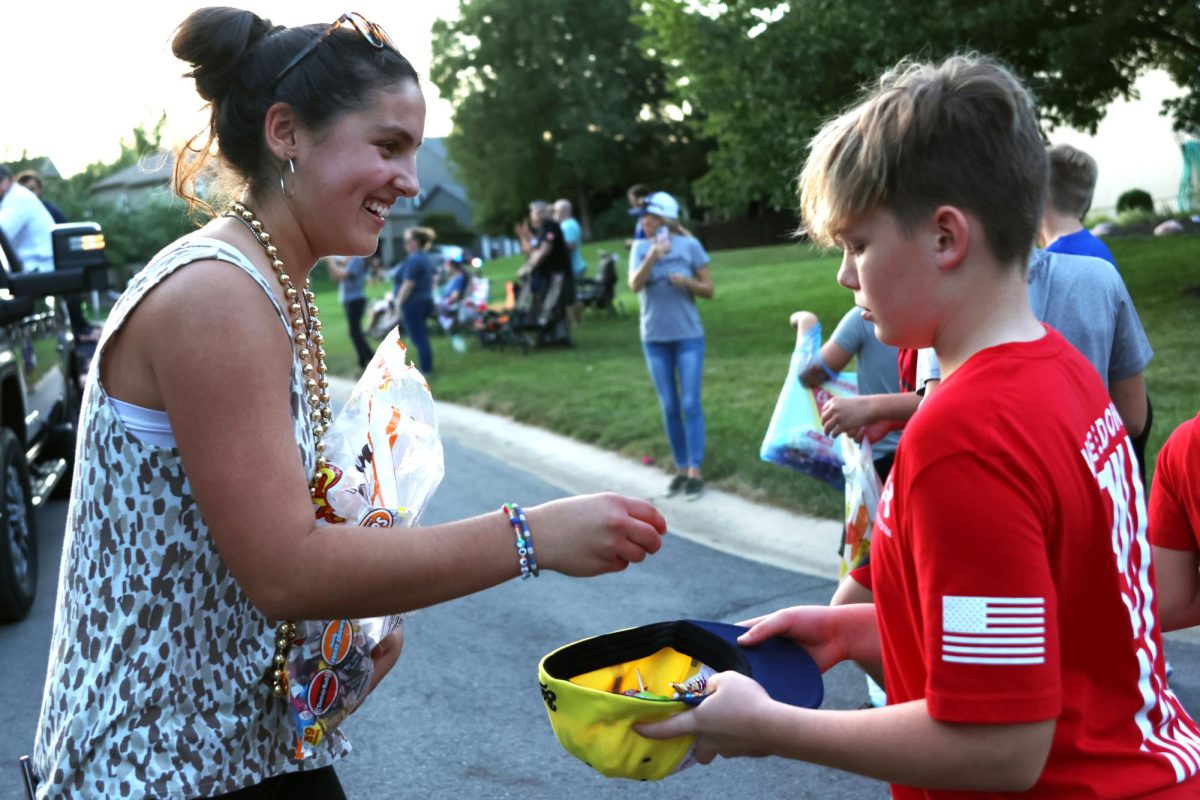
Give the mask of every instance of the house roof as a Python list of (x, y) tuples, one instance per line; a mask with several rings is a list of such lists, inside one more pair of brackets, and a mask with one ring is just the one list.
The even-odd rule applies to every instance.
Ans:
[(165, 150), (158, 150), (144, 156), (136, 163), (120, 170), (92, 185), (88, 192), (93, 193), (101, 190), (147, 186), (156, 186), (171, 183), (174, 165), (174, 154)]
[(457, 168), (449, 158), (443, 138), (426, 138), (423, 143), (418, 156), (418, 169), (423, 196), (431, 196), (437, 189), (446, 192), (469, 206), (465, 191), (457, 179)]
[[(469, 204), (465, 191), (457, 179), (455, 166), (449, 159), (443, 138), (429, 138), (424, 140), (418, 156), (418, 166), (423, 195), (429, 196), (438, 190), (446, 192), (465, 204)], [(93, 184), (90, 193), (107, 190), (169, 185), (173, 177), (174, 155), (168, 150), (159, 150), (142, 157), (136, 164), (125, 168)]]

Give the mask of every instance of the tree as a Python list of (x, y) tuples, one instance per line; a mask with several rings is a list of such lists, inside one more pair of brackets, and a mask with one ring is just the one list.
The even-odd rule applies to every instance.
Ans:
[(689, 0), (639, 0), (643, 12), (636, 19), (646, 32), (645, 46), (662, 56), (675, 80), (675, 99), (704, 113), (690, 121), (697, 132), (718, 142), (709, 159), (709, 171), (695, 187), (700, 200), (735, 214), (757, 204), (786, 209), (794, 204), (791, 180), (800, 165), (807, 142), (821, 122), (845, 106), (860, 87), (903, 58), (938, 59), (955, 52), (976, 50), (1004, 60), (1033, 89), (1043, 121), (1094, 130), (1108, 105), (1118, 97), (1131, 97), (1135, 80), (1149, 68), (1164, 68), (1187, 93), (1167, 106), (1179, 130), (1200, 128), (1200, 8), (1192, 0), (995, 0), (986, 4), (965, 0), (931, 0), (918, 6), (898, 0), (799, 0), (768, 5), (750, 0)]
[(679, 192), (701, 168), (704, 147), (668, 109), (666, 78), (662, 65), (638, 46), (642, 31), (633, 23), (629, 0), (593, 0), (583, 4), (562, 0), (462, 0), (457, 21), (435, 21), (432, 80), (455, 107), (454, 128), (446, 145), (474, 207), (475, 223), (481, 230), (507, 232), (531, 199), (572, 198), (583, 225), (635, 182), (642, 181)]

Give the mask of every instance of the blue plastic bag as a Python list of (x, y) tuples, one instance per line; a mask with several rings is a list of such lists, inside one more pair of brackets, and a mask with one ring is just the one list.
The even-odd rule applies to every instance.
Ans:
[(821, 328), (818, 322), (804, 334), (792, 355), (787, 376), (760, 451), (762, 460), (791, 468), (823, 481), (841, 491), (843, 487), (843, 459), (834, 439), (824, 433), (819, 410), (833, 396), (857, 396), (857, 375), (853, 372), (829, 373), (826, 381), (816, 388), (808, 388), (801, 383), (800, 377), (812, 364), (821, 364)]

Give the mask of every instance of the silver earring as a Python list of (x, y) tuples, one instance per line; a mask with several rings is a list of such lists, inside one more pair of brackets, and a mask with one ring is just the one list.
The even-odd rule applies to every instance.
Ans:
[[(284, 170), (281, 167), (279, 181), (281, 192), (285, 198), (293, 198), (293, 192), (289, 190), (285, 182)], [(294, 179), (296, 172), (293, 159), (290, 156), (287, 160), (289, 169), (294, 183)]]

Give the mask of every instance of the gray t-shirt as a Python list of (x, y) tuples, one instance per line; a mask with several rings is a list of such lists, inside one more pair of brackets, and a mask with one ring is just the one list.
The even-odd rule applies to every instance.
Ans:
[(365, 285), (367, 274), (367, 262), (365, 258), (358, 256), (350, 258), (344, 266), (347, 273), (345, 278), (339, 285), (339, 299), (341, 303), (366, 298)]
[[(856, 357), (859, 394), (865, 395), (897, 393), (899, 389), (897, 358), (898, 352), (897, 348), (878, 341), (874, 324), (862, 318), (862, 309), (856, 306), (847, 312), (831, 335), (830, 340)], [(894, 451), (900, 437), (901, 431), (893, 431), (881, 440), (872, 444), (873, 457), (878, 458)]]
[[(671, 251), (653, 265), (648, 281), (638, 295), (641, 310), (640, 329), (642, 340), (648, 342), (685, 340), (704, 336), (704, 331), (692, 294), (686, 288), (672, 286), (668, 277), (671, 273), (680, 273), (694, 278), (701, 268), (708, 266), (710, 260), (699, 240), (683, 235), (671, 235)], [(631, 262), (635, 268), (642, 263), (653, 242), (649, 239), (636, 240), (632, 252)]]
[[(1115, 267), (1105, 259), (1035, 249), (1029, 261), (1027, 277), (1029, 300), (1035, 317), (1056, 330), (1082, 354), (1095, 368), (1107, 387), (1113, 381), (1126, 379), (1143, 371), (1154, 355), (1127, 289)], [(935, 377), (940, 377), (940, 369), (934, 356), (928, 360)]]
[(1113, 381), (1129, 378), (1143, 371), (1154, 355), (1125, 284), (1112, 264), (1100, 258), (1035, 250), (1030, 258), (1027, 278), (1030, 304), (1036, 317), (1059, 332), (1091, 362), (1107, 386)]

